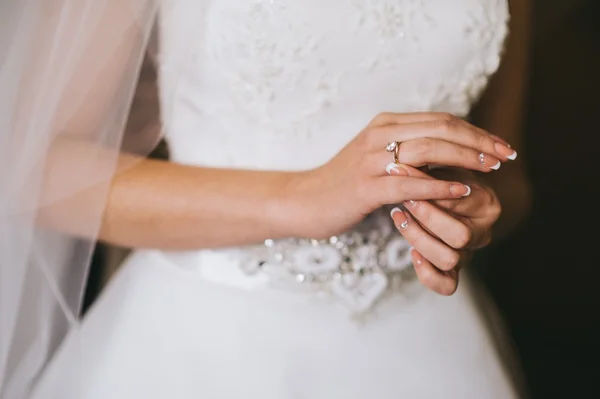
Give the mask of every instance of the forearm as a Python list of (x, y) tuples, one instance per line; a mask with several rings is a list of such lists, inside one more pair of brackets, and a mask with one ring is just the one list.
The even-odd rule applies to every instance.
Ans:
[(476, 123), (491, 132), (507, 140), (519, 153), (519, 160), (504, 164), (499, 171), (482, 177), (496, 192), (501, 201), (503, 208), (503, 213), (496, 226), (496, 236), (502, 237), (509, 232), (525, 218), (531, 206), (531, 187), (526, 174), (525, 165), (523, 161), (526, 156), (523, 146), (524, 141), (521, 133), (523, 128), (523, 117), (526, 103), (530, 60), (531, 36), (531, 5), (529, 0), (517, 0), (511, 2), (511, 16), (510, 35), (507, 45), (504, 59), (497, 73), (490, 82), (488, 89), (475, 109), (473, 115)]
[(15, 211), (26, 215), (35, 211), (38, 226), (70, 236), (93, 240), (98, 239), (123, 247), (182, 250), (242, 245), (259, 242), (267, 238), (279, 238), (293, 235), (298, 215), (288, 215), (293, 196), (291, 186), (303, 172), (276, 172), (201, 168), (148, 159), (87, 143), (76, 138), (71, 140), (62, 139), (53, 145), (44, 168), (43, 185), (38, 194), (25, 190), (21, 194), (24, 200), (34, 195), (39, 198), (39, 209), (27, 208), (27, 200)]
[(293, 220), (285, 214), (283, 196), (284, 190), (293, 174), (284, 172), (266, 172), (200, 168), (153, 160), (144, 160), (116, 175), (111, 187), (99, 239), (121, 246), (139, 248), (156, 248), (170, 250), (185, 250), (234, 246), (256, 243), (268, 238), (280, 238), (291, 234), (286, 222)]

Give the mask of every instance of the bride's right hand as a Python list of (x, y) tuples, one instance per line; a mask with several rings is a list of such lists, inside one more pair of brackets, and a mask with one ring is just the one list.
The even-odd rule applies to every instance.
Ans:
[(400, 163), (414, 167), (430, 165), (441, 165), (459, 167), (484, 172), (498, 169), (502, 161), (513, 159), (516, 153), (489, 133), (451, 115), (442, 113), (423, 113), (405, 114), (383, 113), (374, 118), (371, 123), (330, 161), (317, 169), (296, 174), (289, 182), (286, 192), (286, 202), (290, 204), (286, 218), (292, 218), (292, 235), (302, 237), (325, 238), (338, 234), (349, 229), (374, 210), (386, 205), (400, 204), (409, 200), (433, 200), (457, 198), (470, 194), (470, 188), (460, 183), (437, 180), (429, 180), (408, 176), (407, 169), (394, 167), (392, 154), (386, 151), (388, 142), (397, 141), (401, 143), (398, 158)]

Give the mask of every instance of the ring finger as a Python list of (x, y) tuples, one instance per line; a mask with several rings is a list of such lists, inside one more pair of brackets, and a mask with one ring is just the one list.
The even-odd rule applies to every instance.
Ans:
[(421, 167), (427, 165), (441, 165), (462, 168), (484, 172), (488, 172), (499, 169), (501, 165), (501, 161), (495, 157), (461, 145), (438, 139), (424, 138), (401, 142), (397, 150), (398, 160), (401, 163), (408, 164), (415, 167)]
[(374, 136), (370, 142), (370, 146), (381, 148), (390, 142), (395, 140), (403, 142), (424, 138), (428, 138), (447, 141), (468, 148), (470, 148), (477, 152), (482, 152), (493, 156), (504, 161), (513, 160), (516, 156), (515, 151), (503, 144), (499, 142), (486, 132), (467, 123), (463, 122), (450, 123), (450, 127), (443, 128), (439, 126), (448, 126), (435, 121), (424, 121), (426, 122), (413, 123), (398, 125), (390, 125), (378, 127), (372, 133)]

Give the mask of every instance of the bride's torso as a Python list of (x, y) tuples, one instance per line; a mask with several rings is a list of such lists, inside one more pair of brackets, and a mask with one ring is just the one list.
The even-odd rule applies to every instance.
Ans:
[(326, 162), (349, 141), (379, 112), (443, 111), (465, 116), (499, 64), (501, 50), (507, 30), (508, 8), (506, 0), (167, 0), (162, 8), (160, 61), (163, 121), (174, 161), (207, 166), (289, 170), (311, 168)]
[[(160, 65), (162, 116), (173, 161), (201, 166), (281, 170), (296, 170), (316, 167), (327, 161), (352, 139), (378, 112), (444, 111), (464, 116), (486, 85), (488, 77), (497, 69), (507, 28), (508, 0), (168, 0), (162, 8)], [(389, 216), (380, 212), (348, 234), (321, 242), (296, 240), (273, 242), (250, 248), (163, 254), (180, 266), (194, 269), (208, 280), (249, 288), (280, 282), (292, 287), (308, 285), (320, 292), (332, 293), (357, 313), (368, 310), (389, 288), (407, 280), (407, 271), (412, 271), (408, 244), (394, 233)]]

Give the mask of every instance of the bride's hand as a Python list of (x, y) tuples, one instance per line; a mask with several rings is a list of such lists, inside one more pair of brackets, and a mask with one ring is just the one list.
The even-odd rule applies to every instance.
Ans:
[(515, 152), (483, 130), (448, 114), (433, 113), (398, 114), (386, 113), (379, 115), (339, 153), (329, 162), (315, 170), (298, 173), (288, 183), (284, 191), (285, 199), (291, 206), (287, 208), (286, 218), (291, 218), (292, 229), (291, 234), (304, 237), (325, 238), (347, 230), (375, 210), (385, 205), (401, 203), (408, 200), (423, 200), (456, 199), (469, 194), (470, 189), (461, 183), (426, 179), (409, 176), (401, 169), (393, 168), (393, 155), (385, 150), (388, 142), (397, 141), (401, 143), (398, 155), (400, 162), (417, 167), (427, 165), (448, 165), (485, 172), (497, 168), (500, 162), (511, 158)]
[[(438, 178), (456, 180), (468, 185), (473, 190), (469, 196), (458, 200), (426, 201), (407, 201), (402, 204), (408, 212), (393, 210), (392, 217), (400, 232), (414, 248), (411, 253), (417, 274), (422, 283), (432, 290), (444, 295), (452, 295), (458, 286), (458, 273), (460, 266), (470, 259), (472, 251), (487, 246), (491, 240), (491, 231), (501, 212), (501, 206), (497, 197), (493, 190), (478, 181), (472, 172), (453, 169), (440, 169), (433, 172)], [(410, 167), (406, 168), (410, 175), (430, 179), (434, 179)]]

